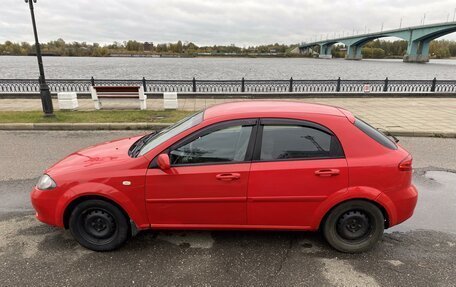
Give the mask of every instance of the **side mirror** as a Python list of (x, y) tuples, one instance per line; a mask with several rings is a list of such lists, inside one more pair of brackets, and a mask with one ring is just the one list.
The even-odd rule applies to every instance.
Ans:
[(161, 170), (166, 170), (170, 169), (170, 159), (168, 155), (169, 154), (160, 154), (157, 159), (157, 164)]

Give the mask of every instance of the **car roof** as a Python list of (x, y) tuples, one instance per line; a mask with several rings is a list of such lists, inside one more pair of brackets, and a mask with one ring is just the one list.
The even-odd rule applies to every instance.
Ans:
[(233, 115), (237, 117), (246, 116), (255, 116), (255, 114), (265, 114), (263, 113), (273, 114), (277, 113), (277, 117), (282, 113), (297, 113), (320, 114), (342, 117), (346, 115), (337, 107), (319, 104), (314, 104), (297, 101), (287, 101), (263, 100), (261, 101), (241, 101), (225, 103), (212, 106), (206, 109), (204, 113), (204, 118), (205, 120), (221, 116)]

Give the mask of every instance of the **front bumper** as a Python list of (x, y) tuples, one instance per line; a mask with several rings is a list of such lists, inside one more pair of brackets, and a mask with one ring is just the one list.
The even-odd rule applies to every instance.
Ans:
[(32, 205), (36, 212), (35, 217), (40, 221), (47, 224), (60, 227), (63, 227), (62, 220), (59, 220), (60, 217), (56, 209), (58, 201), (60, 194), (57, 189), (49, 190), (40, 190), (34, 187), (32, 191), (30, 196)]

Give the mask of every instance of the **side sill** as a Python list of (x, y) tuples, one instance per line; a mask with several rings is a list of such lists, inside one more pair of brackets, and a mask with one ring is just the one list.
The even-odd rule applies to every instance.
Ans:
[(151, 229), (164, 230), (272, 230), (295, 231), (310, 231), (312, 230), (310, 226), (289, 226), (267, 225), (227, 225), (205, 224), (151, 224)]

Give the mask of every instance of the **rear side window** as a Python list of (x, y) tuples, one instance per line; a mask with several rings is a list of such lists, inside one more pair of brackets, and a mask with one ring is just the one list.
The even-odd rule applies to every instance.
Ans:
[(373, 139), (380, 144), (390, 149), (395, 150), (397, 149), (397, 145), (391, 140), (386, 136), (375, 128), (371, 126), (365, 122), (357, 118), (353, 124), (371, 138)]
[(336, 137), (328, 133), (318, 129), (310, 127), (297, 125), (264, 125), (263, 127), (260, 156), (260, 160), (270, 161), (270, 160), (293, 159), (328, 158), (343, 157), (343, 151)]

